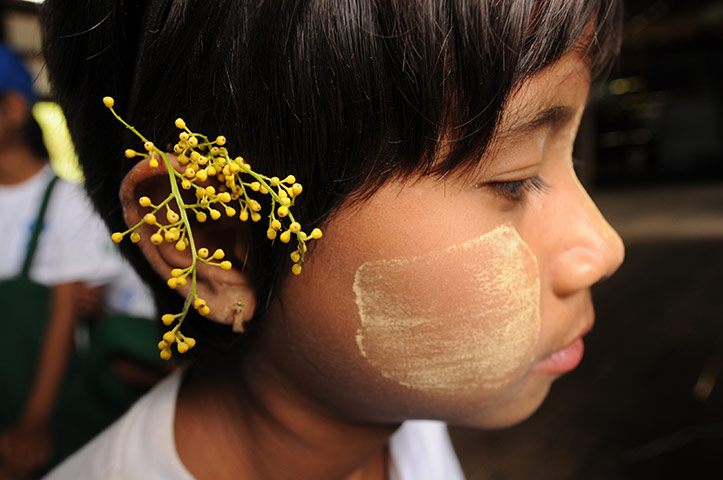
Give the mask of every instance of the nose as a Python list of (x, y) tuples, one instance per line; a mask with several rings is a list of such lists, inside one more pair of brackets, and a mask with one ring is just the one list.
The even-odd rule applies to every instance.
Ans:
[(557, 295), (564, 296), (589, 287), (613, 274), (622, 264), (624, 257), (624, 245), (619, 235), (605, 219), (580, 183), (576, 179), (572, 201), (568, 203), (569, 209), (566, 213), (566, 221), (558, 240), (557, 248), (558, 252), (552, 272), (553, 289)]

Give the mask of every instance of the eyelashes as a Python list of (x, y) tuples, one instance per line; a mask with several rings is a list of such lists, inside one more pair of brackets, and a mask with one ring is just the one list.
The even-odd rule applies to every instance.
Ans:
[(550, 185), (546, 182), (538, 175), (525, 179), (501, 182), (490, 182), (485, 185), (492, 189), (495, 195), (515, 203), (519, 203), (524, 201), (528, 194), (533, 193), (545, 193), (550, 189)]

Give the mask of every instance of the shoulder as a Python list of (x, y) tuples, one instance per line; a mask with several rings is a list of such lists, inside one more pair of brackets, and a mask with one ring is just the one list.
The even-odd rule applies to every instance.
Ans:
[(432, 480), (436, 479), (455, 480), (464, 480), (464, 476), (450, 439), (446, 424), (438, 421), (420, 420), (405, 421), (400, 428), (390, 437), (390, 452), (392, 462), (390, 476), (393, 480)]
[(101, 478), (116, 480), (129, 480), (138, 478), (171, 479), (188, 480), (192, 478), (180, 461), (175, 448), (173, 429), (176, 401), (182, 373), (177, 371), (163, 381), (137, 402), (127, 413), (101, 434), (47, 475), (46, 480), (88, 480)]

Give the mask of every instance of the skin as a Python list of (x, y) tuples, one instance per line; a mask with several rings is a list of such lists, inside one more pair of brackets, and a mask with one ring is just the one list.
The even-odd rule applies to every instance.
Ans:
[[(325, 227), (324, 238), (310, 255), (301, 277), (289, 277), (270, 309), (258, 337), (240, 361), (239, 375), (230, 379), (226, 367), (185, 379), (178, 401), (175, 428), (177, 448), (182, 461), (196, 478), (287, 478), (290, 470), (296, 478), (385, 478), (385, 444), (397, 424), (408, 418), (433, 418), (459, 425), (483, 428), (505, 427), (525, 419), (540, 405), (558, 374), (547, 372), (539, 363), (589, 331), (594, 316), (589, 287), (613, 273), (623, 261), (623, 242), (602, 217), (574, 175), (571, 157), (573, 142), (590, 88), (587, 65), (576, 54), (569, 54), (522, 85), (505, 109), (499, 132), (485, 167), (468, 176), (390, 181), (362, 205), (343, 207)], [(356, 335), (362, 324), (353, 286), (359, 267), (370, 262), (432, 254), (487, 234), (502, 225), (511, 225), (535, 258), (539, 280), (539, 330), (529, 351), (503, 382), (483, 382), (470, 388), (414, 389), (388, 377), (360, 352)], [(550, 186), (544, 191), (528, 191), (520, 203), (496, 191), (494, 183), (528, 179), (538, 174)], [(454, 295), (454, 277), (438, 284), (440, 301), (449, 298), (448, 311), (459, 311), (459, 302)], [(400, 295), (414, 300), (420, 294), (410, 285), (397, 285)], [(448, 329), (473, 328), (462, 319), (448, 318)], [(529, 123), (550, 107), (559, 107), (547, 121)], [(396, 368), (405, 358), (387, 354), (385, 368)], [(229, 292), (228, 298), (214, 297), (222, 306), (233, 303), (238, 292)], [(440, 275), (432, 270), (418, 275)]]

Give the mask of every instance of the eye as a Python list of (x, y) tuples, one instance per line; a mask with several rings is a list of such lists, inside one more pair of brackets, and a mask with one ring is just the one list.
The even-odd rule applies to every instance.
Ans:
[(512, 202), (517, 203), (524, 201), (529, 193), (544, 193), (551, 187), (538, 175), (535, 176), (525, 179), (510, 181), (492, 182), (484, 184), (493, 190), (494, 194)]

